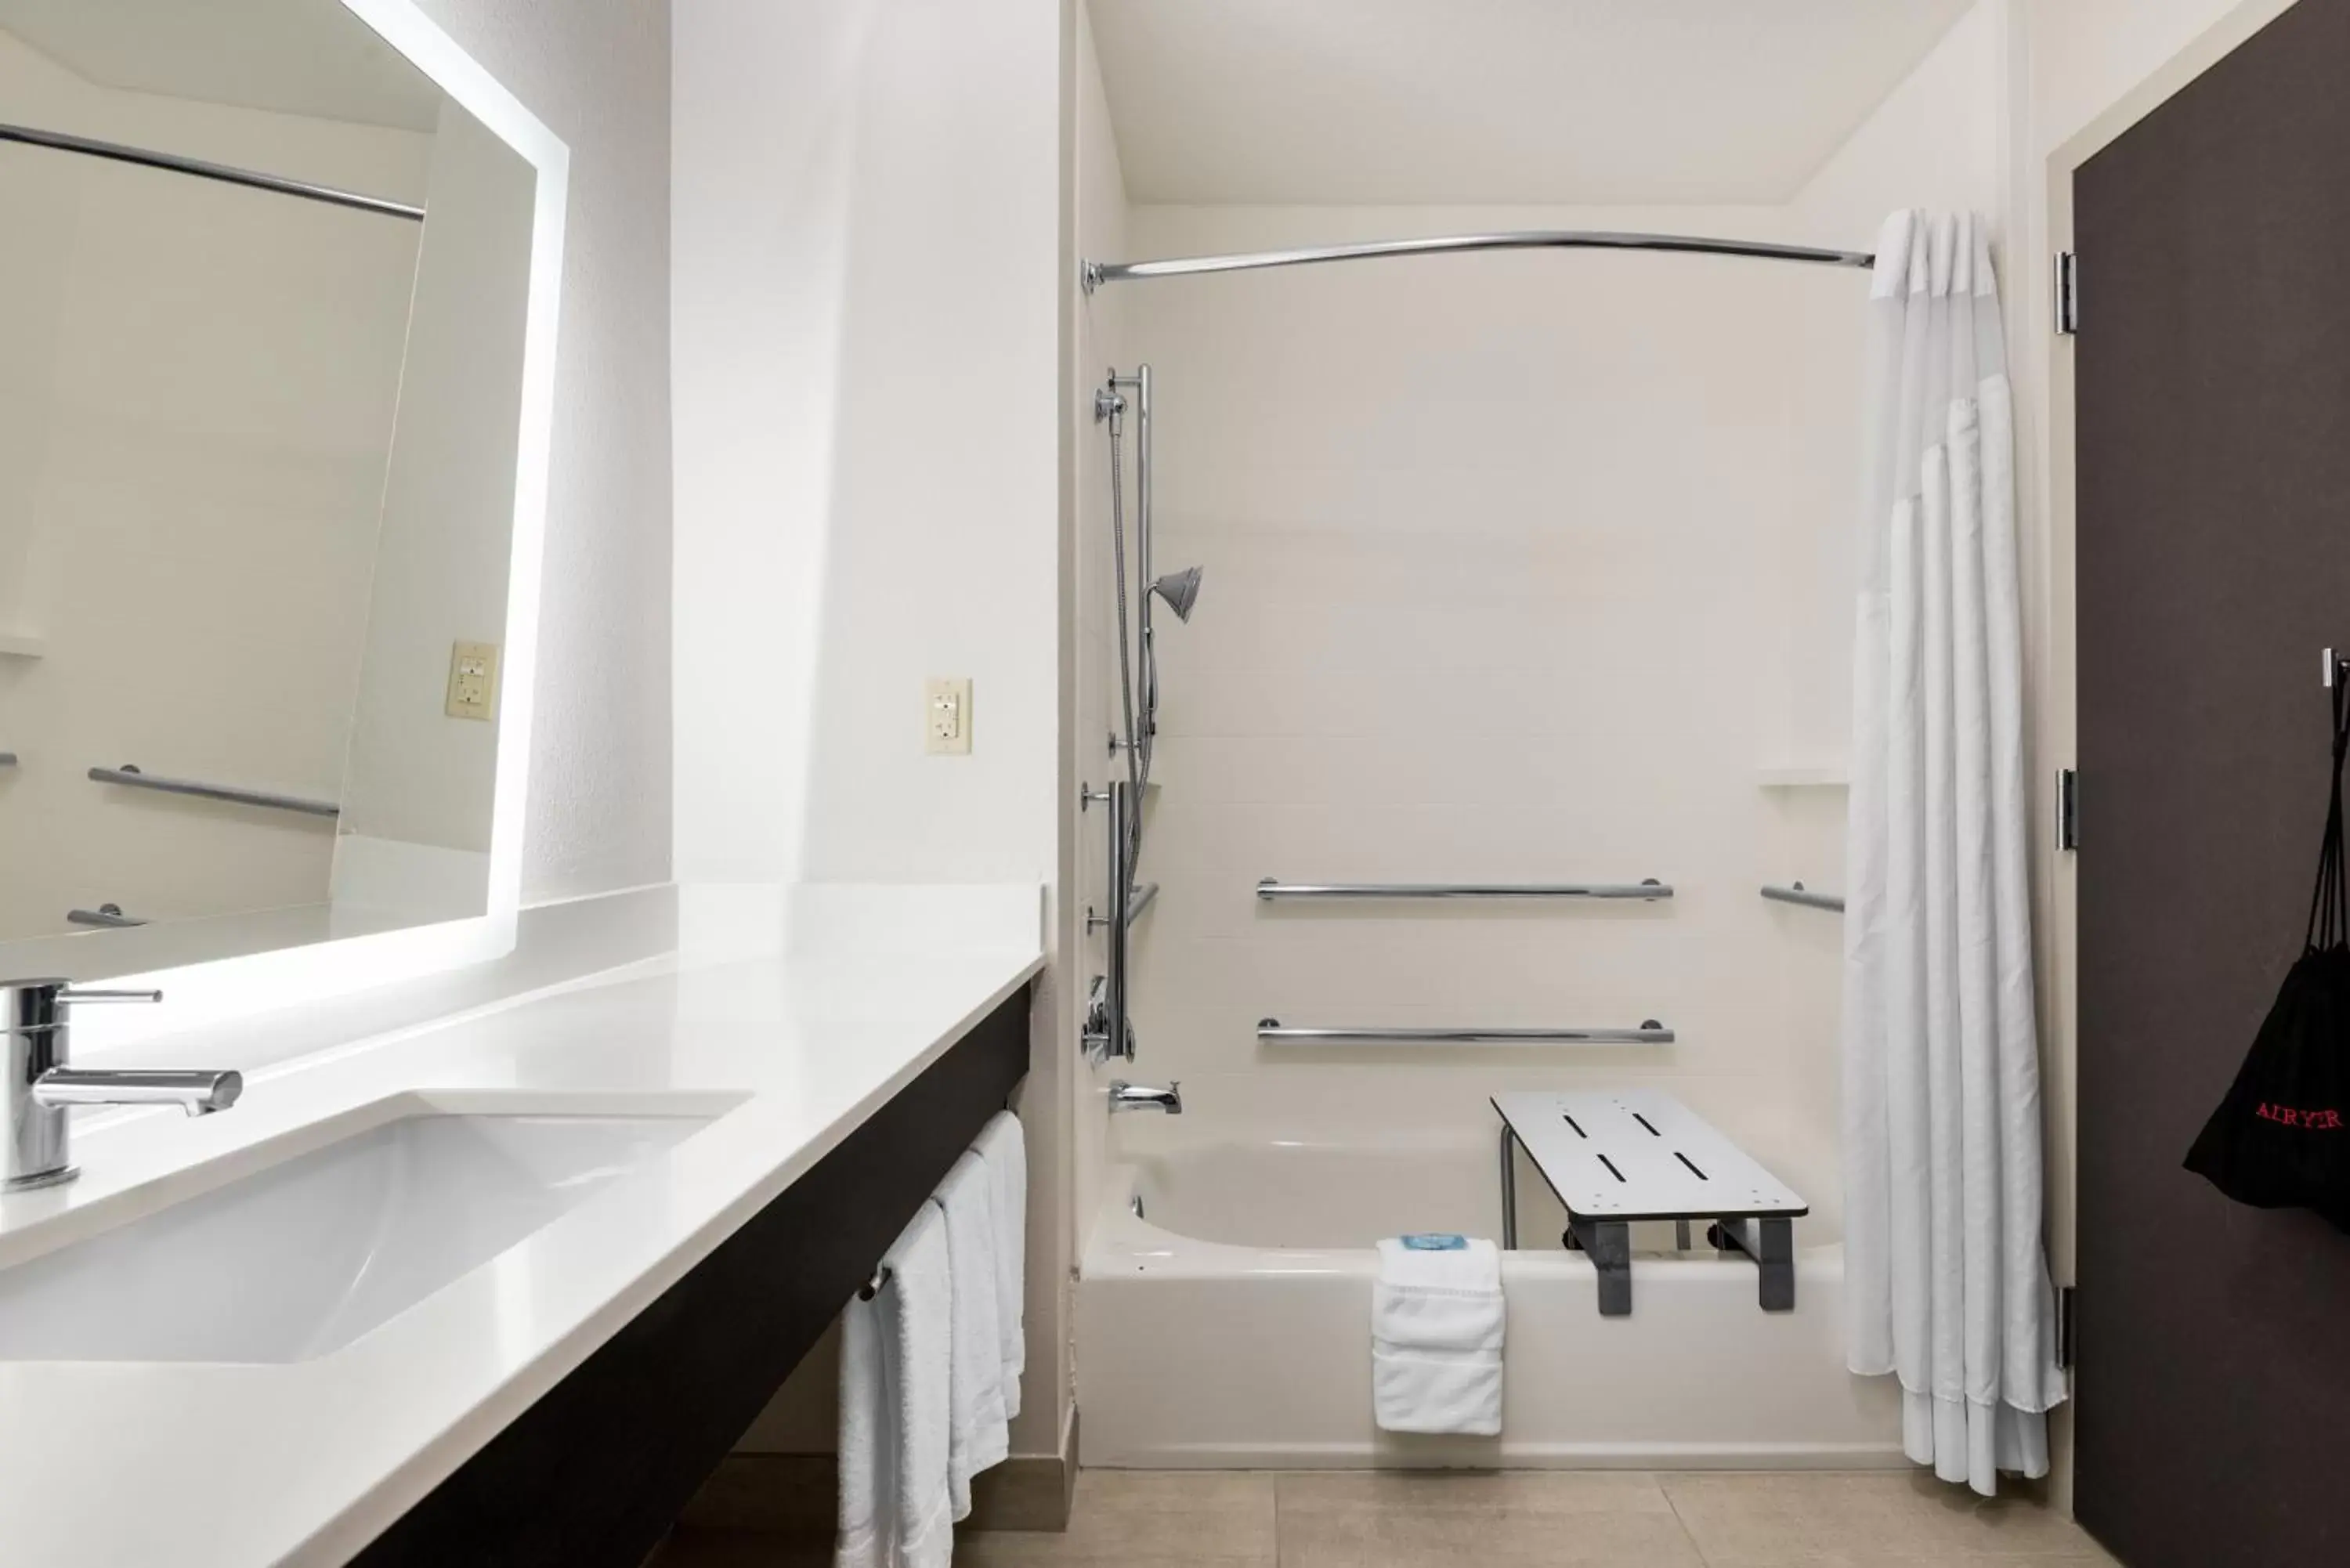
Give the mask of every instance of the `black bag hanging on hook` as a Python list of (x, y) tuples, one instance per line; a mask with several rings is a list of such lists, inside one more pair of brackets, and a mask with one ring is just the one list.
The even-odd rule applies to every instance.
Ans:
[(2337, 665), (2332, 685), (2332, 790), (2304, 950), (2290, 969), (2229, 1093), (2192, 1145), (2184, 1164), (2237, 1201), (2259, 1208), (2304, 1207), (2318, 1211), (2341, 1229), (2350, 1230), (2350, 882), (2345, 882), (2343, 779), (2345, 753), (2350, 753), (2350, 672)]

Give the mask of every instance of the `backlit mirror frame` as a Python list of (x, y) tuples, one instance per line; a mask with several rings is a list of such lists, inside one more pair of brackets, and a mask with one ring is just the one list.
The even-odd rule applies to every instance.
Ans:
[(319, 0), (342, 5), (533, 167), (536, 177), (521, 380), (521, 400), (485, 911), (476, 916), (129, 974), (104, 970), (103, 954), (93, 948), (88, 978), (161, 988), (163, 1007), (94, 1009), (77, 1024), (77, 1054), (84, 1059), (108, 1047), (490, 961), (514, 950), (518, 922), (536, 691), (536, 672), (569, 159), (568, 147), (411, 0)]

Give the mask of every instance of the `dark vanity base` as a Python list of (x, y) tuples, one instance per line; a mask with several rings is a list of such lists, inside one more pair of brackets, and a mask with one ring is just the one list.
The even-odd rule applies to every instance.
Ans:
[(639, 1568), (690, 1499), (871, 1272), (891, 1242), (1027, 1071), (1028, 992), (1005, 1002), (354, 1559), (361, 1567)]

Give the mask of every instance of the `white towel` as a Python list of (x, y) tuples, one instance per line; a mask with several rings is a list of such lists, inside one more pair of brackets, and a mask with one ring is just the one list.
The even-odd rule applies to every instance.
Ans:
[(1009, 1110), (997, 1113), (983, 1130), (974, 1147), (986, 1164), (993, 1181), (993, 1216), (998, 1262), (996, 1300), (998, 1325), (1002, 1345), (1002, 1398), (1007, 1421), (1020, 1413), (1021, 1379), (1024, 1369), (1024, 1247), (1026, 1179), (1024, 1128)]
[(997, 1251), (993, 1220), (993, 1181), (985, 1163), (975, 1151), (966, 1150), (957, 1160), (933, 1199), (944, 1215), (951, 1289), (951, 1415), (948, 1478), (953, 1518), (960, 1521), (971, 1512), (971, 1478), (1008, 1456), (1008, 1429), (1002, 1393), (1002, 1341), (996, 1319)]
[(944, 1222), (936, 1207), (925, 1202), (882, 1261), (889, 1277), (871, 1302), (852, 1299), (843, 1313), (840, 1400), (837, 1568), (947, 1568), (951, 1557), (952, 1533), (948, 1480), (951, 1312), (948, 1246)]
[(1407, 1247), (1399, 1238), (1378, 1241), (1379, 1272), (1373, 1290), (1372, 1345), (1374, 1406), (1378, 1427), (1394, 1431), (1498, 1436), (1501, 1428), (1505, 1311), (1499, 1250), (1492, 1241), (1475, 1240), (1458, 1249), (1427, 1250)]

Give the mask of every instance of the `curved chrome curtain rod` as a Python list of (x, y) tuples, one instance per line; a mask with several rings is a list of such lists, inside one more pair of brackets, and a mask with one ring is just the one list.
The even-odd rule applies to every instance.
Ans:
[(0, 123), (0, 140), (109, 160), (353, 209), (420, 221), (426, 213), (421, 206), (288, 178), (131, 146), (18, 125)]
[(1567, 231), (1529, 231), (1508, 233), (1445, 236), (1128, 263), (1084, 262), (1082, 282), (1087, 294), (1107, 282), (1419, 254), (1545, 248), (1624, 249), (1732, 255), (1871, 269), (1876, 263), (1873, 254), (1761, 242), (1654, 234)]

